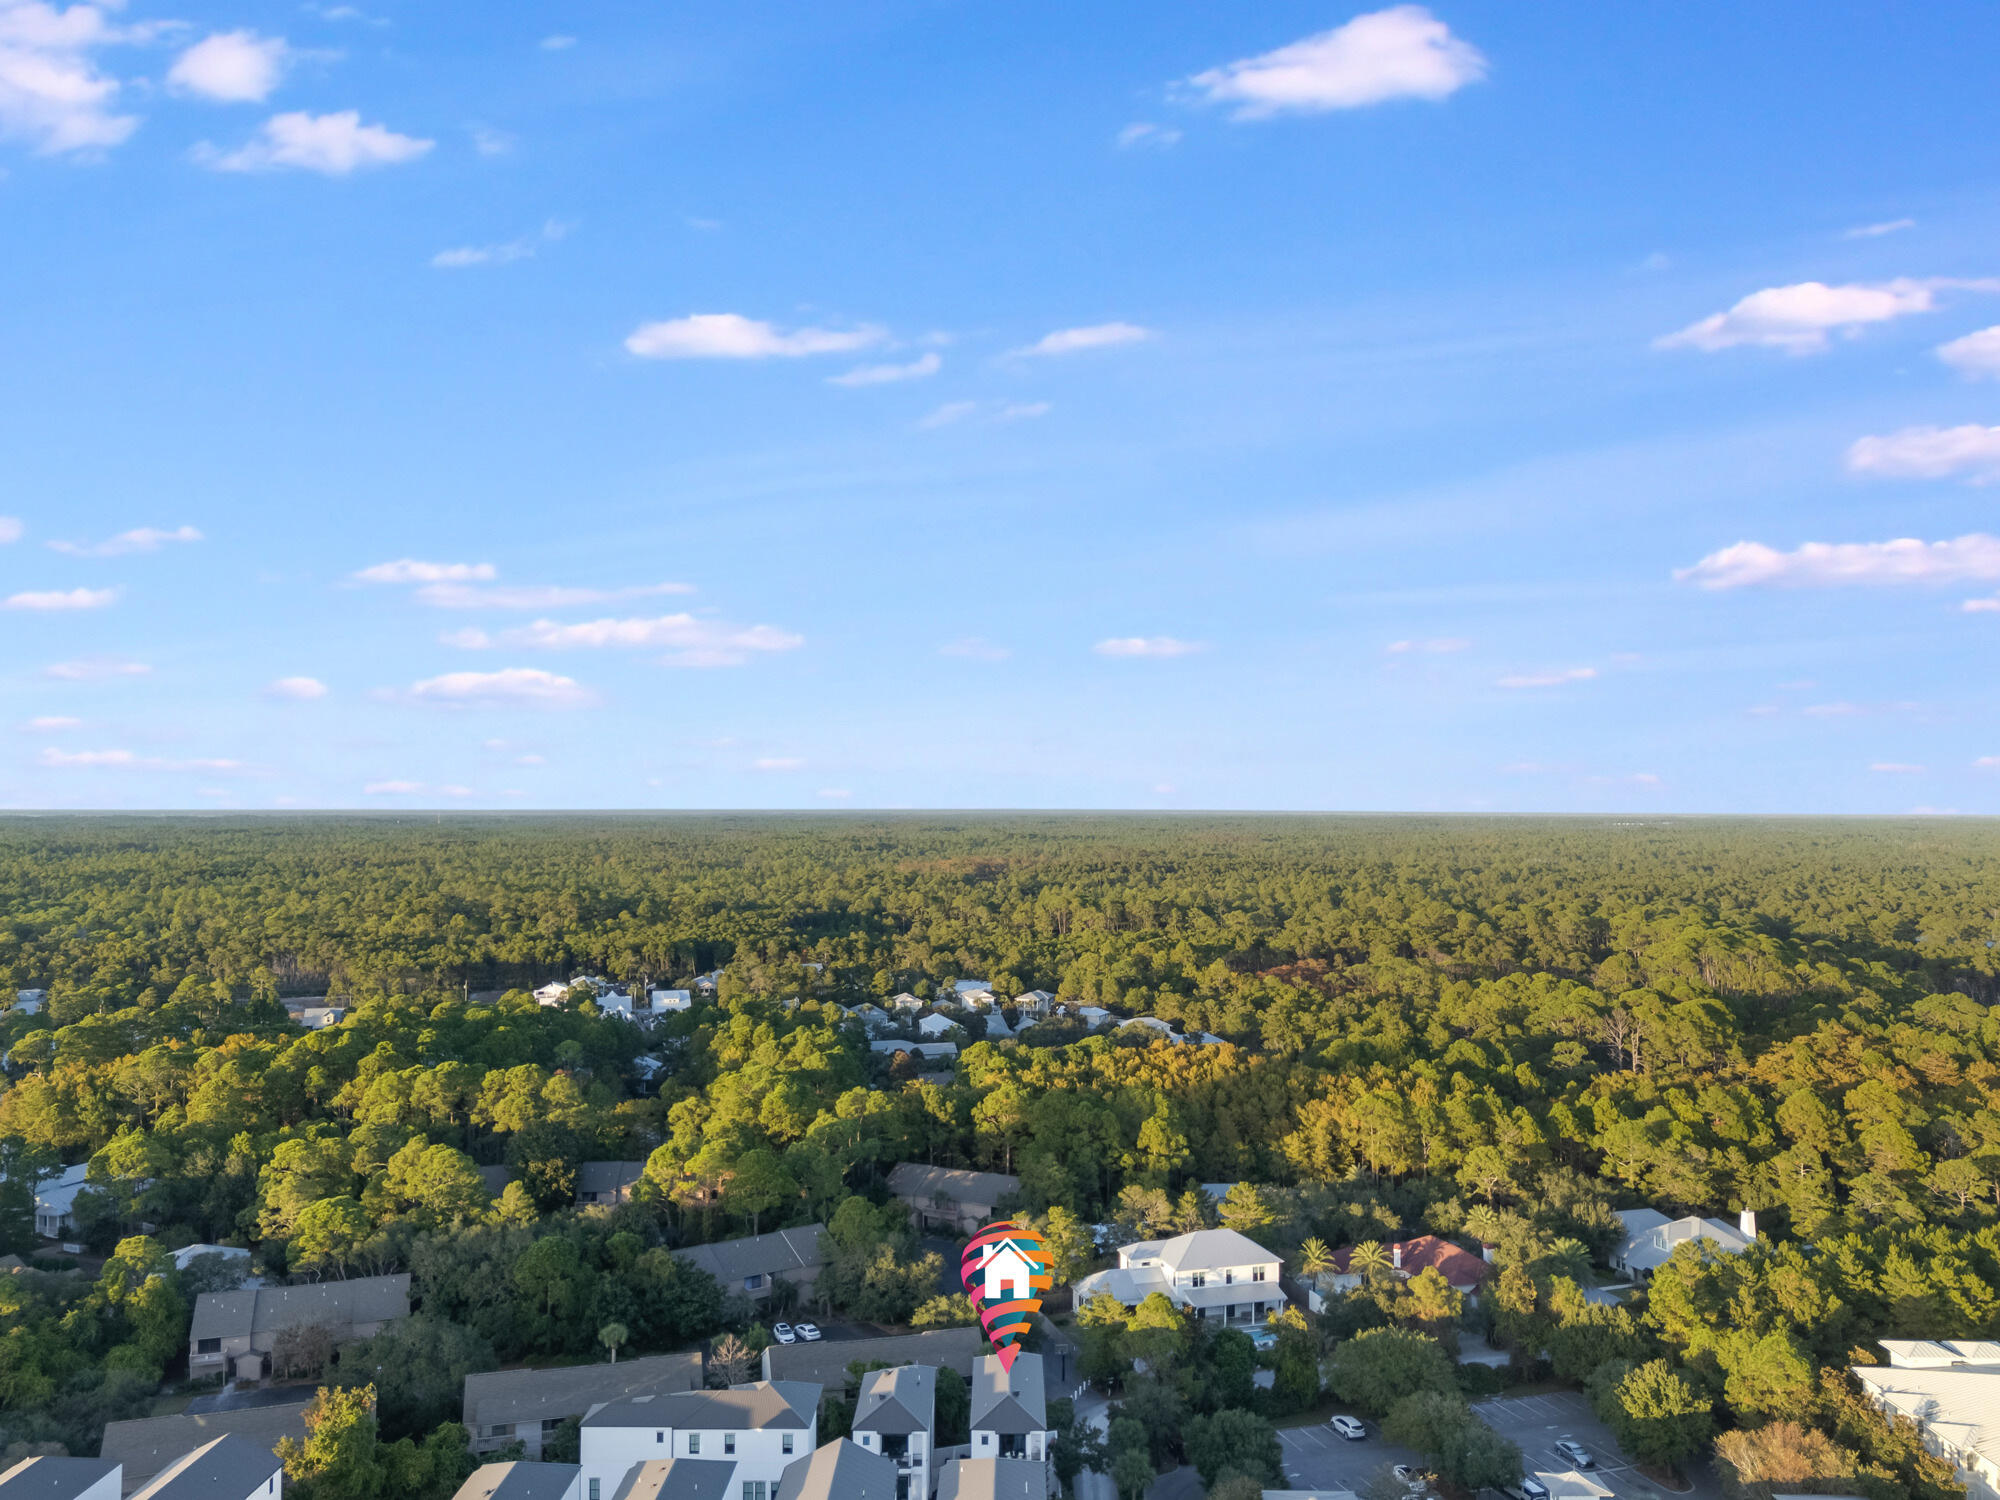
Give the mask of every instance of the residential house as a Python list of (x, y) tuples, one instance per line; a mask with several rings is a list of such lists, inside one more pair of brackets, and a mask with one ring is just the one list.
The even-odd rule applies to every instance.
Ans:
[(612, 1206), (629, 1202), (634, 1188), (643, 1176), (645, 1163), (639, 1161), (581, 1162), (577, 1168), (575, 1205), (579, 1208), (598, 1206)]
[(1680, 1244), (1697, 1239), (1706, 1240), (1715, 1251), (1726, 1254), (1742, 1254), (1757, 1237), (1754, 1211), (1744, 1210), (1735, 1226), (1718, 1219), (1691, 1216), (1672, 1220), (1651, 1207), (1618, 1211), (1627, 1233), (1610, 1255), (1612, 1269), (1634, 1280), (1645, 1280), (1670, 1258)]
[(636, 1020), (633, 998), (629, 993), (614, 989), (596, 995), (593, 1000), (601, 1015), (617, 1017), (629, 1021)]
[(726, 1293), (738, 1293), (760, 1302), (770, 1297), (775, 1281), (788, 1281), (809, 1292), (825, 1262), (824, 1226), (814, 1225), (678, 1249), (677, 1256), (713, 1277)]
[(1045, 1492), (1053, 1489), (1055, 1478), (1053, 1466), (1055, 1433), (1047, 1418), (1043, 1357), (1039, 1354), (1021, 1353), (1008, 1368), (993, 1354), (976, 1360), (970, 1388), (970, 1457), (977, 1459), (1022, 1459), (1045, 1467)]
[(1134, 1017), (1122, 1023), (1121, 1027), (1144, 1027), (1170, 1042), (1176, 1044), (1184, 1043), (1186, 1038), (1174, 1030), (1172, 1024), (1164, 1019), (1152, 1016)]
[(1114, 1018), (1113, 1013), (1102, 1007), (1090, 1005), (1076, 1007), (1076, 1014), (1088, 1029), (1095, 1030), (1111, 1022)]
[(956, 1043), (932, 1041), (915, 1042), (897, 1039), (877, 1039), (870, 1042), (871, 1051), (885, 1054), (908, 1053), (918, 1055), (927, 1061), (948, 1060), (955, 1057), (958, 1051)]
[(703, 1382), (703, 1360), (698, 1350), (679, 1353), (549, 1369), (517, 1369), (467, 1375), (462, 1390), (462, 1418), (474, 1455), (489, 1452), (519, 1441), (528, 1459), (540, 1459), (544, 1437), (570, 1419), (579, 1419), (596, 1406), (638, 1394), (700, 1390)]
[(250, 1265), (250, 1251), (246, 1248), (203, 1243), (186, 1246), (171, 1253), (176, 1271), (186, 1271), (195, 1260), (205, 1256), (216, 1256), (233, 1263), (239, 1263), (237, 1268), (247, 1273)]
[(571, 986), (563, 982), (551, 982), (533, 990), (533, 998), (544, 1007), (562, 1005), (568, 998)]
[(453, 1500), (582, 1500), (581, 1470), (579, 1465), (515, 1461), (482, 1465), (455, 1492)]
[[(848, 1440), (835, 1440), (816, 1449), (811, 1455), (796, 1460), (785, 1472), (773, 1500), (900, 1500), (901, 1496), (918, 1494), (904, 1488), (903, 1479), (893, 1462)], [(917, 1500), (928, 1500), (928, 1495), (917, 1495)]]
[(870, 1371), (863, 1376), (856, 1401), (852, 1426), (853, 1441), (867, 1452), (890, 1459), (895, 1464), (894, 1500), (929, 1500), (935, 1453), (935, 1407), (937, 1368), (923, 1365), (906, 1365), (894, 1368)]
[(581, 1462), (586, 1500), (614, 1500), (618, 1484), (635, 1465), (653, 1460), (696, 1459), (734, 1463), (735, 1467), (723, 1493), (731, 1500), (772, 1500), (786, 1467), (815, 1448), (820, 1386), (802, 1383), (761, 1381), (721, 1391), (638, 1394), (607, 1403), (586, 1414), (581, 1426)]
[(925, 1002), (911, 992), (902, 992), (893, 997), (888, 1004), (888, 1009), (892, 1012), (900, 1012), (913, 1014), (925, 1008)]
[(935, 1500), (1046, 1500), (1053, 1492), (1049, 1486), (1050, 1466), (1021, 1458), (955, 1458), (946, 1462), (941, 1472)]
[(900, 1163), (891, 1168), (887, 1181), (891, 1193), (911, 1209), (921, 1230), (968, 1234), (994, 1218), (998, 1205), (1019, 1194), (1021, 1180), (1013, 1175), (926, 1166), (914, 1163)]
[(1048, 1015), (1056, 999), (1055, 995), (1048, 991), (1036, 989), (1016, 997), (1013, 1004), (1020, 1013), (1042, 1017)]
[(996, 1009), (998, 1004), (997, 997), (989, 990), (982, 987), (968, 990), (962, 989), (956, 991), (951, 998), (954, 1003), (968, 1010), (979, 1011), (988, 1011)]
[(112, 1422), (105, 1427), (100, 1442), (100, 1457), (120, 1464), (126, 1490), (136, 1489), (185, 1456), (225, 1435), (248, 1441), (269, 1455), (286, 1436), (302, 1442), (306, 1431), (304, 1417), (310, 1392), (298, 1391), (299, 1399), (285, 1404), (196, 1414), (192, 1413)]
[(60, 1239), (74, 1230), (73, 1208), (77, 1197), (87, 1184), (87, 1162), (64, 1169), (58, 1176), (43, 1181), (36, 1187), (34, 1205), (35, 1229), (43, 1238)]
[(652, 1013), (656, 1016), (689, 1011), (692, 1005), (692, 993), (686, 989), (653, 989), (648, 994)]
[(916, 1022), (916, 1028), (923, 1037), (929, 1039), (941, 1038), (956, 1028), (959, 1024), (947, 1014), (933, 1013), (922, 1017)]
[(696, 990), (704, 994), (713, 995), (717, 989), (724, 970), (719, 968), (709, 973), (698, 976), (694, 979), (693, 984)]
[(123, 1471), (118, 1463), (101, 1459), (41, 1456), (24, 1459), (0, 1472), (0, 1500), (120, 1500)]
[(1887, 1353), (1891, 1367), (1911, 1369), (1952, 1368), (2000, 1366), (2000, 1342), (1985, 1340), (1915, 1340), (1881, 1339), (1876, 1341)]
[[(1952, 1463), (1971, 1500), (1996, 1500), (2000, 1495), (2000, 1362), (1996, 1362), (1994, 1346), (1988, 1342), (1897, 1340), (1883, 1343), (1893, 1363), (1884, 1367), (1854, 1367), (1851, 1371), (1865, 1393), (1890, 1417), (1908, 1417), (1915, 1423), (1927, 1449)], [(1938, 1364), (1939, 1356), (1957, 1352), (1971, 1357)]]
[(1284, 1309), (1288, 1301), (1279, 1284), (1280, 1258), (1232, 1229), (1210, 1229), (1158, 1241), (1139, 1242), (1118, 1248), (1118, 1266), (1081, 1278), (1073, 1293), (1078, 1306), (1103, 1292), (1133, 1308), (1154, 1292), (1164, 1293), (1175, 1304), (1192, 1310), (1198, 1318), (1217, 1320), (1231, 1326), (1255, 1326)]
[(767, 1380), (821, 1384), (830, 1398), (846, 1395), (849, 1364), (894, 1366), (913, 1364), (952, 1369), (969, 1381), (975, 1361), (987, 1346), (984, 1331), (976, 1325), (875, 1338), (767, 1346), (762, 1355), (762, 1376)]
[(843, 1013), (846, 1017), (860, 1021), (871, 1034), (878, 1033), (892, 1029), (898, 1023), (887, 1011), (870, 1003), (864, 1003), (853, 1007), (843, 1007)]
[(726, 1500), (729, 1484), (736, 1467), (733, 1462), (682, 1458), (667, 1460), (650, 1460), (631, 1468), (612, 1494), (612, 1500)]
[(960, 979), (954, 981), (951, 988), (953, 994), (961, 1004), (967, 1003), (966, 997), (974, 995), (985, 995), (987, 1003), (991, 1003), (992, 991), (989, 981), (982, 979)]
[(133, 1495), (133, 1500), (275, 1500), (283, 1494), (283, 1469), (275, 1455), (258, 1443), (240, 1436), (227, 1434), (214, 1439), (173, 1461)]
[(253, 1382), (270, 1373), (270, 1354), (283, 1334), (312, 1327), (325, 1328), (336, 1345), (372, 1336), (388, 1323), (409, 1316), (408, 1273), (286, 1287), (257, 1287), (198, 1295), (190, 1329), (189, 1371), (192, 1378), (221, 1374)]
[[(1435, 1268), (1454, 1289), (1462, 1293), (1475, 1293), (1492, 1269), (1483, 1258), (1437, 1236), (1423, 1236), (1385, 1247), (1389, 1255), (1391, 1272), (1400, 1279), (1409, 1279), (1426, 1269)], [(1364, 1274), (1350, 1269), (1351, 1247), (1335, 1253), (1333, 1283), (1338, 1290), (1346, 1291), (1361, 1285)]]

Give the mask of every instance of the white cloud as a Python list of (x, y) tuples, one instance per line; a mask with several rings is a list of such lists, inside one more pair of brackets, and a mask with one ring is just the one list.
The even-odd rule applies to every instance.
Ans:
[(1050, 332), (1034, 344), (1014, 352), (1022, 356), (1058, 356), (1145, 341), (1155, 336), (1151, 330), (1127, 322), (1110, 322), (1102, 324), (1077, 327)]
[(353, 576), (357, 581), (386, 584), (424, 584), (469, 582), (491, 580), (498, 575), (492, 564), (437, 563), (405, 558), (360, 569)]
[(1888, 762), (1876, 762), (1869, 765), (1869, 770), (1874, 773), (1899, 774), (1919, 774), (1927, 770), (1924, 766), (1906, 763)]
[(407, 780), (393, 779), (366, 783), (363, 788), (364, 795), (409, 795), (419, 793), (424, 789), (422, 783)]
[(2000, 538), (1974, 532), (1950, 541), (1926, 542), (1908, 537), (1879, 543), (1807, 543), (1788, 553), (1759, 543), (1741, 542), (1708, 555), (1692, 567), (1676, 570), (1674, 578), (1710, 590), (1760, 585), (1819, 587), (1858, 585), (1932, 584), (2000, 578)]
[(0, 604), (0, 608), (15, 611), (52, 612), (95, 609), (110, 606), (119, 595), (116, 588), (92, 589), (79, 587), (68, 590), (23, 591), (10, 595)]
[(529, 753), (515, 757), (515, 763), (524, 766), (541, 766), (547, 764), (545, 756), (534, 753)]
[(1725, 312), (1713, 314), (1677, 332), (1654, 340), (1654, 348), (1693, 348), (1709, 353), (1746, 344), (1777, 348), (1794, 355), (1824, 352), (1834, 331), (1852, 337), (1865, 326), (1937, 308), (1936, 293), (1942, 289), (2000, 290), (2000, 280), (1919, 279), (1899, 278), (1885, 283), (1829, 285), (1815, 281), (1764, 289), (1746, 296)]
[(989, 642), (981, 637), (971, 637), (949, 642), (938, 648), (938, 655), (981, 661), (994, 662), (1008, 659), (1012, 654), (1012, 649)]
[(469, 128), (468, 133), (476, 152), (481, 156), (494, 157), (508, 154), (515, 146), (515, 137), (505, 132), (490, 127), (477, 125)]
[(1963, 473), (1979, 484), (2000, 479), (2000, 426), (1987, 427), (1971, 423), (1953, 428), (1911, 427), (1883, 436), (1863, 436), (1848, 449), (1847, 465), (1851, 472), (1894, 478), (1944, 478)]
[(823, 799), (841, 801), (850, 800), (853, 796), (852, 790), (847, 788), (820, 788), (815, 795)]
[(203, 534), (194, 527), (184, 525), (172, 530), (149, 527), (134, 528), (97, 543), (81, 543), (57, 540), (48, 542), (49, 549), (69, 555), (89, 557), (106, 557), (155, 552), (170, 543), (190, 543), (203, 540)]
[(1385, 649), (1386, 654), (1398, 655), (1416, 652), (1432, 654), (1449, 654), (1468, 649), (1472, 644), (1471, 640), (1460, 638), (1435, 638), (1426, 640), (1401, 640), (1390, 643)]
[(107, 18), (108, 5), (74, 4), (62, 9), (41, 0), (0, 0), (0, 139), (22, 140), (44, 155), (103, 151), (126, 140), (139, 123), (137, 116), (115, 112), (120, 83), (99, 69), (95, 54), (107, 46), (143, 39), (139, 30), (114, 27)]
[(1092, 649), (1096, 654), (1116, 658), (1136, 658), (1169, 659), (1193, 654), (1206, 649), (1202, 643), (1186, 641), (1166, 636), (1107, 638), (1096, 643)]
[(892, 383), (928, 377), (937, 373), (942, 365), (941, 357), (935, 351), (924, 354), (915, 360), (905, 364), (882, 364), (862, 366), (836, 376), (828, 377), (828, 382), (842, 387), (861, 387)]
[(1975, 768), (1984, 769), (2000, 769), (2000, 756), (1981, 756), (1974, 761)]
[(1846, 701), (1833, 701), (1828, 703), (1809, 705), (1800, 710), (1803, 715), (1818, 718), (1841, 718), (1863, 716), (1869, 711), (1863, 707)]
[(16, 517), (0, 517), (0, 544), (8, 544), (18, 541), (25, 532), (24, 524)]
[(918, 422), (920, 430), (934, 430), (957, 423), (974, 414), (979, 408), (979, 403), (968, 400), (943, 403)]
[(1182, 139), (1182, 133), (1179, 129), (1148, 122), (1132, 122), (1119, 131), (1116, 140), (1118, 147), (1128, 149), (1140, 146), (1163, 149), (1173, 146)]
[(1840, 237), (1847, 240), (1855, 240), (1876, 238), (1905, 231), (1916, 227), (1916, 219), (1906, 217), (1893, 220), (1856, 226), (1843, 231)]
[(1496, 685), (1505, 689), (1531, 689), (1557, 686), (1594, 679), (1599, 675), (1595, 668), (1584, 666), (1535, 673), (1508, 675), (1497, 679)]
[(276, 88), (290, 60), (290, 50), (283, 38), (263, 37), (248, 29), (213, 34), (182, 52), (167, 74), (169, 87), (219, 102), (262, 102)]
[(1002, 423), (1039, 418), (1046, 415), (1053, 409), (1052, 404), (1046, 401), (1011, 403), (1004, 405), (995, 413), (994, 420)]
[(409, 698), (417, 703), (450, 708), (487, 708), (567, 710), (594, 706), (598, 695), (571, 678), (532, 668), (507, 668), (492, 672), (453, 672), (417, 682), (409, 689)]
[(486, 265), (503, 265), (534, 257), (543, 246), (560, 241), (568, 233), (568, 226), (550, 219), (537, 233), (495, 245), (459, 247), (438, 252), (430, 260), (431, 267), (441, 269), (463, 269)]
[(545, 650), (621, 648), (626, 649), (667, 649), (667, 654), (659, 659), (665, 666), (716, 667), (742, 665), (756, 654), (792, 650), (804, 644), (804, 636), (766, 625), (740, 626), (681, 613), (651, 618), (608, 618), (574, 624), (545, 619), (489, 637), (485, 632), (461, 632), (453, 643), (475, 648), (503, 646)]
[(278, 114), (265, 122), (256, 138), (234, 151), (224, 153), (204, 143), (195, 153), (197, 160), (220, 171), (249, 172), (295, 169), (342, 177), (358, 169), (398, 164), (419, 158), (434, 148), (433, 140), (402, 135), (380, 125), (362, 125), (358, 111), (350, 110), (319, 115), (301, 111)]
[(330, 692), (326, 685), (318, 679), (307, 676), (290, 676), (277, 679), (268, 684), (264, 690), (266, 696), (294, 701), (310, 701), (324, 698)]
[(561, 34), (557, 34), (543, 37), (538, 45), (541, 49), (547, 51), (556, 51), (572, 49), (577, 43), (577, 39), (573, 36)]
[(731, 314), (698, 314), (676, 319), (643, 324), (624, 340), (627, 351), (638, 357), (653, 359), (737, 359), (788, 358), (854, 351), (883, 341), (886, 331), (869, 325), (844, 331), (809, 327), (783, 332), (770, 323)]
[(478, 587), (449, 582), (428, 584), (416, 590), (414, 596), (419, 602), (436, 608), (467, 609), (537, 610), (588, 606), (630, 599), (694, 593), (693, 585), (671, 582), (615, 588), (574, 587), (551, 585), (501, 585)]
[(99, 657), (53, 663), (44, 669), (44, 675), (52, 679), (70, 681), (92, 681), (148, 675), (152, 670), (149, 664), (114, 658)]
[(204, 758), (173, 760), (138, 755), (128, 749), (65, 751), (49, 746), (40, 753), (39, 764), (53, 768), (101, 768), (183, 772), (194, 771), (211, 773), (243, 771), (246, 764), (236, 759)]
[(36, 733), (52, 733), (76, 729), (82, 727), (84, 721), (76, 717), (53, 715), (32, 717), (22, 727), (25, 732)]
[(1936, 351), (1939, 358), (1961, 373), (1971, 377), (2000, 377), (2000, 325), (1966, 335), (1941, 345)]
[(806, 765), (806, 760), (798, 757), (762, 757), (754, 760), (752, 768), (761, 772), (793, 772), (803, 769)]
[(1255, 57), (1242, 59), (1196, 75), (1189, 81), (1208, 102), (1234, 104), (1237, 120), (1261, 119), (1285, 112), (1319, 112), (1363, 107), (1403, 98), (1440, 100), (1487, 75), (1486, 58), (1421, 5), (1402, 5), (1358, 16), (1343, 25)]
[(441, 795), (454, 798), (463, 798), (475, 795), (474, 789), (466, 786), (455, 784), (444, 784), (436, 788)]

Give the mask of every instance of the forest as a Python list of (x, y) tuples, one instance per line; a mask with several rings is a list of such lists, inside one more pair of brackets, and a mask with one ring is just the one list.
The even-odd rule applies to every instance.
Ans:
[[(1956, 1494), (1950, 1471), (1856, 1396), (1844, 1372), (1880, 1337), (2000, 1337), (2000, 828), (1968, 821), (1011, 816), (14, 817), (0, 822), (0, 987), (47, 991), (41, 1011), (0, 1015), (0, 1243), (37, 1267), (0, 1283), (0, 1438), (14, 1450), (91, 1452), (104, 1420), (144, 1412), (176, 1380), (196, 1278), (162, 1269), (164, 1252), (198, 1242), (249, 1246), (266, 1275), (312, 1278), (408, 1270), (425, 1336), (368, 1359), (383, 1452), (442, 1453), (464, 1371), (523, 1360), (590, 1358), (610, 1325), (643, 1353), (762, 1331), (673, 1248), (790, 1224), (828, 1223), (835, 1254), (814, 1295), (822, 1305), (886, 1326), (956, 1318), (883, 1179), (899, 1160), (1010, 1172), (1074, 1276), (1101, 1262), (1089, 1225), (1148, 1235), (1214, 1221), (1195, 1183), (1246, 1183), (1219, 1212), (1285, 1259), (1288, 1276), (1323, 1280), (1333, 1253), (1429, 1232), (1492, 1248), (1498, 1275), (1476, 1303), (1374, 1272), (1315, 1319), (1288, 1314), (1268, 1391), (1247, 1385), (1245, 1351), (1161, 1308), (1079, 1307), (1073, 1325), (1093, 1379), (1119, 1399), (1108, 1440), (1067, 1433), (1064, 1463), (1103, 1466), (1127, 1493), (1184, 1460), (1216, 1487), (1274, 1472), (1267, 1423), (1332, 1400), (1385, 1419), (1461, 1490), (1519, 1473), (1461, 1419), (1480, 1381), (1448, 1359), (1462, 1335), (1510, 1352), (1501, 1381), (1554, 1380), (1589, 1392), (1628, 1450), (1670, 1471), (1713, 1453), (1744, 1494), (1835, 1488), (1884, 1500)], [(841, 1008), (907, 991), (927, 1000), (966, 977), (1220, 1038), (1202, 1047), (1056, 1017), (1003, 1042), (971, 1040), (948, 1075), (885, 1059)], [(1625, 1207), (1758, 1216), (1760, 1239), (1741, 1257), (1684, 1248), (1640, 1297), (1589, 1301)], [(719, 969), (716, 997), (649, 1028), (526, 993), (579, 971), (660, 987)], [(106, 1263), (96, 1278), (58, 1266), (25, 1219), (37, 1175), (88, 1161), (79, 1231)], [(579, 1163), (644, 1161), (637, 1200), (610, 1212), (570, 1208)], [(339, 1026), (302, 1032), (280, 1000), (329, 995), (349, 1008)], [(496, 1200), (478, 1168), (512, 1169)]]

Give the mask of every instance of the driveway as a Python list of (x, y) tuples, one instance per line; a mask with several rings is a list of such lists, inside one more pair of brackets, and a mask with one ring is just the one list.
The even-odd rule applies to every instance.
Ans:
[(1721, 1500), (1721, 1491), (1711, 1472), (1704, 1466), (1691, 1470), (1692, 1491), (1669, 1491), (1648, 1478), (1621, 1453), (1608, 1428), (1597, 1419), (1585, 1397), (1576, 1392), (1558, 1392), (1535, 1396), (1493, 1399), (1475, 1404), (1473, 1410), (1492, 1428), (1521, 1447), (1527, 1473), (1566, 1473), (1575, 1467), (1552, 1447), (1558, 1439), (1578, 1441), (1594, 1455), (1598, 1466), (1587, 1475), (1613, 1492), (1614, 1496), (1643, 1500)]
[(1313, 1490), (1339, 1489), (1359, 1492), (1377, 1472), (1400, 1462), (1421, 1469), (1427, 1466), (1421, 1455), (1382, 1440), (1375, 1423), (1370, 1422), (1368, 1438), (1354, 1441), (1341, 1438), (1323, 1423), (1279, 1430), (1278, 1435), (1283, 1450), (1284, 1464), (1291, 1488)]

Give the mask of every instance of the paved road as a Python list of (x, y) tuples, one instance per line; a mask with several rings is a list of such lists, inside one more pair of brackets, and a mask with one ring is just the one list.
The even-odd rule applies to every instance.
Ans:
[(1379, 1471), (1399, 1462), (1421, 1469), (1426, 1466), (1420, 1455), (1384, 1441), (1371, 1422), (1369, 1438), (1356, 1441), (1344, 1440), (1323, 1423), (1278, 1431), (1284, 1454), (1284, 1466), (1293, 1488), (1359, 1490)]
[[(1642, 1474), (1619, 1449), (1609, 1430), (1596, 1418), (1584, 1396), (1574, 1392), (1559, 1392), (1536, 1396), (1494, 1399), (1476, 1404), (1472, 1409), (1496, 1431), (1514, 1441), (1521, 1448), (1528, 1473), (1568, 1473), (1575, 1466), (1552, 1447), (1557, 1440), (1568, 1439), (1584, 1444), (1596, 1460), (1597, 1467), (1586, 1474), (1622, 1500), (1667, 1500), (1677, 1492), (1667, 1490)], [(1712, 1474), (1700, 1469), (1692, 1475), (1694, 1490), (1680, 1493), (1680, 1500), (1720, 1500), (1720, 1489)]]

